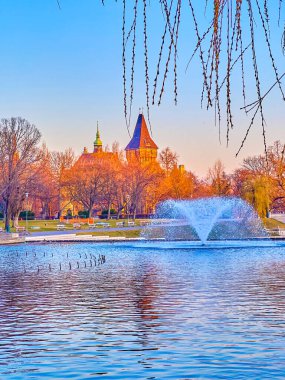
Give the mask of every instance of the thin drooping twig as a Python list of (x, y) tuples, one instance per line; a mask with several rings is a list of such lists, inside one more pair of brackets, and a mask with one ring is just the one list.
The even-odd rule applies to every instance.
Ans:
[[(200, 99), (201, 108), (203, 108), (204, 95), (206, 91), (208, 97), (211, 96), (212, 78), (212, 73), (210, 70), (209, 83), (208, 85), (208, 80), (205, 84), (205, 77), (204, 80), (202, 88), (201, 101)], [(206, 67), (206, 74), (208, 71), (210, 66), (211, 69), (213, 66), (213, 54), (211, 54), (213, 43), (213, 36), (212, 36), (209, 46), (207, 54)], [(209, 98), (208, 98), (207, 103), (207, 109), (212, 106), (212, 102), (215, 100), (213, 98), (210, 103), (209, 99)], [(207, 81), (207, 76), (206, 79)]]
[(244, 146), (245, 143), (247, 139), (249, 133), (253, 125), (257, 114), (260, 108), (260, 104), (259, 104), (252, 117), (249, 127), (248, 127), (245, 135), (237, 152), (235, 156), (237, 157)]
[(278, 83), (279, 82), (285, 77), (285, 71), (274, 83), (274, 84), (270, 86), (270, 87), (261, 98), (260, 100), (257, 100), (245, 106), (240, 108), (241, 109), (247, 109), (247, 112), (249, 112), (257, 106), (258, 106), (258, 104), (264, 100), (267, 96), (274, 88)]
[(269, 18), (268, 5), (267, 0), (264, 0), (263, 5), (264, 16), (265, 18), (266, 26), (268, 30), (269, 38), (270, 36), (270, 29)]
[(150, 121), (150, 115), (149, 96), (149, 77), (148, 58), (148, 53), (147, 34), (147, 13), (146, 9), (147, 7), (146, 0), (143, 0), (143, 9), (144, 29), (144, 45), (145, 65), (145, 75), (146, 95), (147, 115), (147, 116), (150, 129), (152, 135), (152, 129)]
[[(265, 36), (266, 43), (268, 48), (268, 50), (272, 65), (275, 75), (277, 82), (279, 76), (277, 67), (276, 66), (274, 57), (272, 51), (269, 39), (269, 36), (266, 24), (265, 24), (263, 16), (260, 7), (259, 2), (260, 1), (256, 0), (257, 7), (259, 12), (260, 18), (262, 22), (263, 29)], [(285, 98), (283, 90), (281, 84), (280, 80), (278, 83), (278, 86), (281, 93), (283, 99), (285, 102)]]
[[(207, 108), (214, 106), (216, 119), (219, 126), (219, 137), (221, 132), (222, 113), (226, 114), (226, 140), (228, 145), (230, 137), (230, 131), (234, 126), (234, 114), (232, 109), (233, 85), (233, 71), (237, 63), (240, 62), (241, 91), (244, 105), (241, 109), (247, 113), (254, 109), (254, 117), (245, 136), (245, 140), (259, 112), (260, 113), (264, 147), (266, 153), (266, 125), (262, 103), (261, 91), (264, 80), (260, 73), (260, 62), (262, 58), (258, 54), (256, 47), (258, 41), (262, 39), (267, 49), (275, 78), (274, 88), (277, 84), (282, 97), (285, 102), (285, 94), (281, 80), (284, 77), (279, 75), (280, 69), (273, 48), (270, 35), (272, 14), (278, 19), (280, 25), (284, 7), (284, 0), (279, 0), (278, 14), (271, 13), (271, 1), (267, 0), (210, 0), (204, 0), (205, 12), (213, 12), (209, 25), (203, 30), (197, 15), (200, 10), (194, 10), (193, 0), (188, 0), (191, 15), (194, 22), (193, 30), (196, 36), (196, 44), (192, 55), (186, 67), (186, 72), (192, 59), (198, 53), (202, 71), (202, 79), (201, 104)], [(123, 61), (124, 109), (126, 122), (129, 129), (134, 95), (134, 82), (137, 47), (137, 34), (139, 30), (138, 22), (143, 20), (144, 72), (146, 104), (149, 118), (150, 97), (149, 92), (150, 68), (149, 59), (149, 48), (151, 33), (149, 19), (150, 15), (147, 8), (150, 4), (147, 0), (135, 0), (132, 4), (134, 11), (130, 21), (130, 28), (126, 29), (127, 7), (128, 3), (123, 0)], [(160, 105), (172, 69), (173, 76), (174, 103), (177, 104), (178, 90), (178, 42), (181, 32), (186, 28), (180, 27), (181, 13), (184, 5), (182, 0), (158, 0), (164, 22), (162, 31), (157, 64), (154, 74), (153, 91), (151, 95), (151, 102)], [(246, 104), (246, 85), (254, 79), (257, 96), (257, 101), (250, 106)], [(281, 45), (282, 50), (285, 55), (285, 26), (283, 26)], [(127, 50), (130, 55), (130, 79), (128, 82), (127, 67)], [(246, 59), (246, 52), (251, 47), (251, 65)], [(263, 29), (263, 33), (255, 33), (259, 26)], [(132, 46), (128, 48), (128, 43), (132, 39)], [(142, 3), (143, 11), (139, 11)], [(254, 76), (249, 72), (252, 68)], [(225, 87), (225, 91), (220, 91)], [(242, 145), (246, 142), (242, 140)]]
[(236, 11), (235, 15), (236, 27), (237, 32), (236, 35), (236, 51), (238, 48), (238, 43), (241, 38), (242, 34), (241, 21), (241, 14), (242, 4), (242, 0), (236, 0)]
[[(165, 13), (167, 26), (168, 26), (169, 34), (170, 34), (171, 44), (175, 46), (174, 30), (175, 29), (171, 27), (170, 14), (171, 16), (170, 10), (172, 9), (168, 9), (167, 1), (165, 0), (160, 0), (163, 4), (163, 9)], [(177, 0), (178, 2), (181, 0)]]
[[(242, 93), (244, 105), (246, 104), (246, 91), (245, 78), (244, 61), (243, 43), (242, 38), (240, 38), (240, 42), (241, 60), (241, 68), (242, 86)], [(250, 46), (249, 44), (248, 46)]]
[(154, 81), (153, 89), (152, 102), (153, 106), (155, 103), (155, 99), (157, 87), (159, 74), (160, 74), (160, 67), (162, 59), (163, 49), (164, 49), (165, 39), (167, 31), (167, 25), (166, 23), (162, 39), (158, 60), (157, 66), (156, 69), (156, 73)]
[[(251, 43), (249, 43), (242, 51), (237, 57), (234, 62), (233, 61), (230, 67), (230, 71), (232, 71), (234, 67), (241, 59), (241, 58), (251, 45)], [(223, 80), (222, 80), (219, 88), (219, 92), (220, 92), (224, 85), (227, 79), (227, 75), (226, 75)], [(240, 108), (243, 109), (244, 109), (244, 107)]]
[(280, 25), (281, 13), (281, 11), (283, 0), (279, 0), (279, 4), (278, 15), (278, 25)]
[(177, 47), (179, 34), (179, 30), (181, 14), (181, 0), (178, 0), (178, 6), (177, 10), (178, 14), (176, 29), (175, 37), (174, 54), (174, 102), (176, 106), (177, 104), (178, 91), (177, 80)]
[[(164, 49), (166, 36), (168, 27), (168, 23), (166, 22), (165, 24), (164, 31), (162, 35), (162, 39), (158, 56), (158, 62), (156, 68), (156, 72), (153, 86), (152, 105), (156, 104), (155, 103), (155, 98), (157, 89), (159, 74), (160, 76), (160, 70), (162, 59), (163, 51)], [(171, 0), (171, 1), (169, 9), (169, 13), (171, 13), (173, 2), (173, 0)], [(161, 1), (161, 5), (162, 7), (162, 3)]]
[(122, 56), (123, 76), (123, 86), (124, 106), (124, 113), (127, 129), (129, 135), (130, 137), (130, 132), (128, 122), (127, 103), (127, 92), (126, 85), (127, 87), (126, 80), (126, 39), (125, 35), (126, 27), (126, 0), (123, 0), (123, 16), (122, 35)]
[[(198, 32), (199, 38), (198, 36), (198, 41), (192, 54), (191, 55), (191, 56), (187, 63), (185, 71), (186, 73), (192, 60), (196, 54), (199, 48), (201, 48), (201, 45), (203, 41), (204, 41), (211, 30), (213, 25), (213, 21), (212, 21), (209, 26), (207, 30), (205, 31), (201, 37), (200, 38), (199, 31)], [(198, 22), (197, 22), (193, 6), (191, 0), (189, 0), (189, 8), (190, 6), (192, 16), (194, 20), (196, 35), (197, 35), (198, 26)]]
[(266, 137), (265, 124), (265, 120), (263, 111), (263, 107), (261, 99), (261, 92), (260, 85), (259, 72), (257, 62), (255, 46), (254, 25), (254, 21), (252, 7), (251, 0), (247, 0), (248, 6), (248, 10), (249, 22), (251, 37), (251, 46), (252, 56), (254, 71), (256, 86), (257, 93), (259, 102), (259, 105), (257, 109), (259, 109), (261, 120), (263, 139), (264, 144), (264, 148), (266, 156), (267, 158), (267, 148)]
[[(171, 60), (172, 47), (174, 46), (175, 49), (175, 45), (172, 41), (174, 40), (172, 39), (171, 38), (168, 49), (168, 56), (166, 61), (164, 73), (161, 87), (158, 101), (158, 105), (162, 104), (161, 103), (162, 97), (164, 92), (165, 86), (166, 81), (169, 70), (170, 58)], [(177, 24), (178, 18), (178, 14), (179, 4), (178, 2), (177, 7), (175, 12), (174, 21), (173, 23), (171, 35), (173, 36)]]
[(129, 111), (128, 130), (130, 127), (130, 123), (132, 111), (132, 107), (134, 90), (134, 80), (135, 66), (135, 62), (136, 42), (136, 34), (137, 16), (138, 0), (135, 0), (134, 11), (134, 20), (133, 35), (132, 54), (131, 74), (130, 94)]
[(281, 48), (284, 55), (285, 55), (285, 25), (284, 28), (282, 35), (281, 42)]
[[(222, 37), (223, 23), (223, 13), (221, 11), (226, 3), (226, 0), (221, 1), (219, 0), (214, 0), (214, 21), (213, 40), (213, 44), (214, 66), (210, 69), (215, 71), (215, 95), (216, 93), (215, 100), (215, 125), (216, 123), (216, 116), (218, 115), (219, 141), (221, 141), (221, 111), (219, 91), (219, 77), (220, 69), (219, 71), (220, 63), (220, 58)], [(221, 14), (220, 23), (219, 22), (219, 14)]]
[(207, 74), (203, 53), (201, 46), (201, 44), (202, 40), (203, 40), (211, 29), (211, 25), (206, 32), (207, 34), (204, 34), (201, 38), (198, 28), (198, 23), (196, 18), (194, 9), (191, 0), (189, 0), (189, 5), (193, 19), (194, 23), (195, 30), (198, 42), (194, 52), (187, 65), (189, 65), (190, 62), (197, 49), (199, 49), (200, 59), (202, 66), (204, 83), (203, 84), (207, 91), (208, 104), (212, 105), (211, 98), (211, 93), (210, 89), (208, 85)]
[[(231, 108), (231, 67), (232, 57), (233, 45), (235, 33), (235, 26), (233, 29), (232, 38), (230, 38), (230, 8), (228, 3), (228, 8), (227, 12), (228, 16), (227, 19), (227, 72), (226, 76), (227, 80), (226, 88), (227, 94), (227, 135), (226, 133), (227, 147), (229, 143), (229, 134), (230, 128), (233, 128), (233, 118)], [(236, 19), (235, 22), (236, 24)]]
[(134, 19), (130, 29), (129, 29), (126, 39), (126, 46), (130, 38), (133, 31), (134, 25), (136, 21), (135, 19)]

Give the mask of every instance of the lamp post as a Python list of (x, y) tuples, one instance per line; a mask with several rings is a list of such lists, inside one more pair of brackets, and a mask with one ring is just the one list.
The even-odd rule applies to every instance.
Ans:
[(126, 199), (127, 213), (127, 221), (129, 224), (129, 205), (130, 195), (126, 195)]
[(27, 192), (25, 193), (26, 201), (26, 235), (28, 232), (28, 199), (29, 193)]

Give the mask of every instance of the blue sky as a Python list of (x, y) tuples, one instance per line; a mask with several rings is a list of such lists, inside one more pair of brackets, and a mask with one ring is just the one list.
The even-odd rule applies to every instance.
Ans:
[[(99, 121), (103, 143), (111, 145), (115, 139), (124, 147), (129, 139), (124, 119), (121, 56), (122, 42), (121, 33), (122, 23), (121, 19), (122, 11), (121, 1), (108, 0), (103, 8), (99, 0), (61, 0), (61, 11), (57, 6), (56, 0), (1, 0), (0, 14), (1, 20), (0, 44), (1, 48), (0, 73), (0, 93), (1, 117), (21, 116), (36, 124), (41, 131), (45, 142), (51, 150), (62, 150), (71, 146), (78, 155), (86, 145), (91, 150), (96, 131), (96, 121)], [(226, 148), (225, 135), (225, 118), (222, 125), (222, 144), (219, 143), (218, 129), (214, 124), (214, 113), (200, 108), (201, 83), (202, 79), (199, 61), (195, 59), (185, 74), (185, 67), (195, 43), (192, 31), (192, 23), (189, 23), (189, 9), (183, 9), (179, 56), (179, 106), (174, 106), (171, 82), (167, 86), (167, 92), (160, 107), (152, 107), (151, 114), (153, 137), (160, 148), (168, 146), (179, 153), (180, 161), (189, 169), (200, 175), (204, 175), (216, 159), (222, 159), (228, 171), (238, 166), (245, 156), (262, 153), (263, 149), (260, 125), (256, 124), (240, 156), (236, 159), (235, 154), (250, 120), (237, 110), (243, 103), (240, 93), (240, 77), (234, 73), (233, 100), (236, 127), (231, 134), (230, 146)], [(276, 89), (265, 103), (268, 144), (277, 139), (285, 141), (284, 117), (285, 118), (284, 106)], [(149, 48), (150, 64), (150, 72), (154, 72), (157, 59), (157, 49), (162, 26), (160, 12), (156, 1), (151, 1), (150, 26), (151, 36)], [(142, 41), (138, 40), (137, 64), (132, 124), (134, 128), (139, 107), (145, 106), (144, 73)], [(263, 58), (267, 55), (263, 46), (258, 47), (261, 76), (265, 83), (264, 89), (273, 81), (270, 67)], [(281, 30), (276, 27), (272, 27), (271, 35), (279, 67), (284, 67), (284, 58), (280, 51), (280, 42)], [(255, 100), (253, 83), (249, 87), (249, 100)], [(252, 75), (248, 60), (246, 70), (249, 81)], [(201, 3), (197, 0), (196, 5)]]

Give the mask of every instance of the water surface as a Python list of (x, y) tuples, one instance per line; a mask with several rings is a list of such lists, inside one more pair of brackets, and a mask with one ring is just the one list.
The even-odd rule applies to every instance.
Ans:
[[(90, 379), (94, 378), (125, 379), (285, 379), (285, 252), (283, 247), (251, 247), (222, 249), (218, 247), (197, 249), (181, 245), (175, 249), (170, 246), (141, 244), (141, 248), (125, 244), (95, 244), (81, 243), (0, 247), (0, 379)], [(99, 255), (106, 255), (106, 263), (97, 262)]]

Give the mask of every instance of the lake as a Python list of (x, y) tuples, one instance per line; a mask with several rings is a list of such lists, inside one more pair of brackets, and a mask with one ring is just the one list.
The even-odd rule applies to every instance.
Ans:
[(56, 244), (0, 246), (0, 379), (132, 379), (285, 379), (285, 250), (282, 244), (264, 246), (218, 247), (198, 247), (176, 243), (168, 244), (158, 243), (148, 244), (143, 242), (110, 244), (98, 243)]

